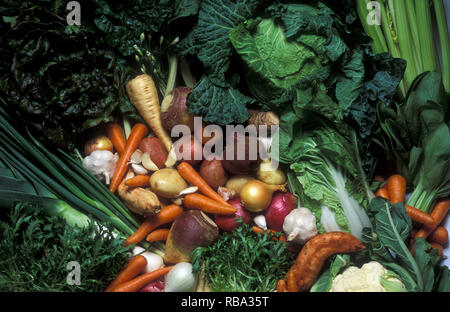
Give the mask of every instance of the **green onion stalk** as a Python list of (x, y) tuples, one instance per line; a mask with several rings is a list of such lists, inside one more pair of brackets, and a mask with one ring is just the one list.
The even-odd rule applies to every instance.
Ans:
[[(0, 175), (2, 179), (0, 186), (0, 207), (11, 207), (12, 203), (19, 201), (37, 204), (51, 215), (59, 215), (72, 225), (85, 226), (88, 218), (95, 221), (111, 224), (115, 232), (122, 237), (128, 237), (136, 231), (140, 223), (122, 202), (100, 181), (84, 168), (79, 160), (59, 149), (52, 151), (48, 150), (43, 144), (26, 131), (22, 134), (13, 127), (11, 117), (6, 110), (8, 105), (0, 98), (0, 168)], [(142, 246), (162, 255), (161, 244), (150, 244), (143, 242)]]

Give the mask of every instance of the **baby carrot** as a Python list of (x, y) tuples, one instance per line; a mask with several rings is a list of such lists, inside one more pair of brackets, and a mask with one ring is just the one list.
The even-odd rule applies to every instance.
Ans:
[(221, 197), (218, 193), (214, 191), (192, 166), (186, 162), (183, 162), (178, 165), (177, 169), (180, 175), (187, 181), (193, 185), (198, 187), (199, 191), (211, 199), (218, 202), (231, 207), (231, 205)]
[(146, 285), (151, 282), (163, 276), (169, 272), (174, 266), (167, 266), (141, 275), (129, 281), (120, 284), (115, 287), (111, 292), (137, 292)]
[(433, 227), (435, 222), (431, 215), (422, 211), (422, 210), (416, 208), (405, 204), (406, 212), (410, 217), (413, 221), (417, 222), (424, 225), (428, 227)]
[(194, 193), (193, 194), (189, 194), (185, 196), (184, 201), (184, 206), (189, 209), (198, 209), (204, 211), (202, 212), (217, 214), (232, 214), (236, 213), (236, 208), (229, 205), (225, 205), (221, 202), (218, 202), (210, 198), (200, 194)]
[(120, 157), (111, 181), (110, 187), (110, 191), (114, 193), (117, 189), (128, 168), (129, 159), (134, 152), (137, 148), (142, 139), (146, 136), (148, 132), (148, 128), (143, 124), (139, 123), (134, 125), (132, 129), (124, 150), (122, 155)]
[(427, 238), (439, 225), (445, 217), (447, 214), (450, 207), (450, 196), (448, 196), (448, 197), (438, 200), (433, 209), (431, 213), (431, 217), (433, 218), (435, 222), (434, 226), (430, 227), (423, 227), (417, 232), (416, 237), (422, 237)]
[(390, 198), (391, 204), (399, 203), (400, 202), (404, 202), (406, 193), (406, 181), (403, 176), (397, 174), (389, 177), (387, 181), (387, 188)]
[(166, 241), (169, 234), (170, 229), (157, 229), (149, 233), (145, 240), (149, 242), (162, 241)]
[(430, 242), (432, 242), (437, 243), (441, 245), (445, 245), (447, 243), (448, 239), (448, 232), (446, 228), (442, 226), (440, 226), (429, 235), (428, 240)]
[(175, 204), (171, 204), (162, 208), (160, 212), (155, 216), (151, 216), (146, 219), (145, 220), (133, 235), (131, 235), (125, 242), (126, 247), (131, 244), (136, 244), (142, 240), (153, 230), (159, 226), (165, 224), (172, 222), (179, 216), (183, 213), (183, 208)]
[(110, 284), (106, 289), (105, 292), (112, 292), (113, 288), (120, 284), (127, 282), (134, 278), (143, 271), (147, 264), (147, 261), (145, 257), (141, 255), (137, 255), (130, 260), (124, 268)]
[(125, 185), (129, 186), (130, 187), (144, 187), (149, 186), (149, 182), (150, 178), (148, 175), (137, 175), (125, 181)]
[(122, 155), (125, 149), (126, 143), (126, 141), (124, 136), (120, 127), (117, 123), (109, 123), (106, 125), (106, 129), (107, 135), (111, 141), (114, 147), (120, 155)]

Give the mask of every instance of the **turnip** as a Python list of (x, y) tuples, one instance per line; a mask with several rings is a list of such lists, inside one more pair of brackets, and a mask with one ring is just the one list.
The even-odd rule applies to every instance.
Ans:
[[(223, 166), (227, 172), (237, 175), (244, 175), (249, 174), (256, 170), (258, 166), (260, 160), (259, 158), (258, 147), (260, 143), (257, 137), (251, 136), (245, 136), (234, 132), (234, 139), (231, 143), (227, 143), (223, 156)], [(251, 155), (250, 148), (254, 154), (255, 155)], [(244, 148), (244, 152), (242, 152), (241, 148)], [(238, 155), (242, 153), (244, 155)], [(256, 147), (256, 150), (253, 149)]]
[(218, 236), (218, 226), (205, 214), (199, 210), (187, 210), (180, 215), (172, 224), (166, 243), (164, 258), (164, 263), (169, 263), (190, 262), (190, 253), (196, 248), (200, 246), (208, 246), (214, 242)]
[(174, 126), (182, 124), (183, 125), (187, 125), (193, 132), (194, 126), (193, 117), (188, 111), (187, 107), (186, 102), (187, 97), (192, 90), (191, 88), (185, 87), (178, 87), (173, 90), (170, 94), (166, 95), (162, 103), (161, 108), (161, 117), (163, 126), (166, 130), (170, 132)]
[(247, 224), (251, 222), (252, 218), (251, 213), (246, 210), (242, 206), (240, 198), (235, 198), (227, 202), (238, 210), (234, 215), (215, 215), (215, 221), (217, 225), (222, 231), (227, 232), (231, 232), (239, 226), (239, 222), (238, 224), (237, 221), (241, 216), (243, 222)]
[(276, 193), (273, 197), (270, 205), (267, 209), (264, 214), (266, 219), (267, 226), (272, 230), (279, 232), (281, 232), (283, 228), (283, 223), (285, 218), (293, 209), (297, 208), (297, 198), (291, 193), (288, 192), (284, 193)]

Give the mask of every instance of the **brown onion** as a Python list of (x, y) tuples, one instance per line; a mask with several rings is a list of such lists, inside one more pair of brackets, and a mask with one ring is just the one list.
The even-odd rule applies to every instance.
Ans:
[(279, 191), (286, 192), (286, 184), (280, 185), (270, 185), (262, 182), (258, 180), (254, 179), (246, 183), (243, 187), (240, 193), (240, 197), (244, 208), (252, 212), (259, 212), (263, 211), (268, 208), (272, 200), (272, 196), (275, 191)]

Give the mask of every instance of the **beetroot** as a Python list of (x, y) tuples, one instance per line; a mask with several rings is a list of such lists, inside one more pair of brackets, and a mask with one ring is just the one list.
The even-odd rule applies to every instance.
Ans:
[(239, 226), (239, 225), (236, 221), (241, 217), (244, 223), (248, 224), (252, 221), (252, 217), (250, 213), (246, 210), (242, 206), (240, 198), (235, 198), (227, 202), (231, 205), (237, 209), (236, 213), (232, 215), (215, 215), (215, 222), (220, 229), (225, 232), (231, 232)]
[(163, 281), (155, 281), (148, 284), (141, 289), (140, 292), (163, 292), (165, 287), (165, 285)]
[(281, 232), (283, 228), (283, 223), (285, 218), (291, 211), (297, 207), (297, 199), (292, 193), (287, 192), (283, 193), (276, 193), (273, 197), (270, 206), (266, 210), (264, 214), (268, 228), (277, 232)]

